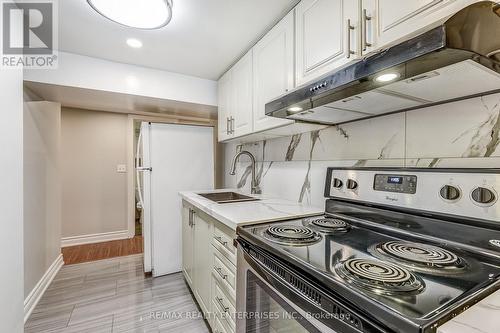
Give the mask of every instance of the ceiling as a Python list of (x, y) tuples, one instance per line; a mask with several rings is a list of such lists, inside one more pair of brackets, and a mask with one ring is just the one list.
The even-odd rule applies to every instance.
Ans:
[(130, 114), (162, 115), (180, 119), (183, 118), (193, 118), (210, 120), (217, 119), (217, 107), (191, 103), (133, 95), (112, 92), (99, 90), (87, 89), (76, 87), (62, 86), (36, 82), (24, 81), (25, 92), (31, 95), (33, 100), (43, 100), (47, 101), (58, 102), (65, 107)]
[[(226, 70), (270, 28), (296, 4), (298, 0), (174, 0), (172, 21), (164, 28), (156, 30), (142, 30), (125, 27), (110, 21), (99, 15), (88, 5), (86, 0), (59, 0), (59, 50), (119, 62), (155, 68), (198, 77), (215, 80)], [(144, 43), (142, 49), (132, 49), (126, 43), (126, 38), (138, 38)]]

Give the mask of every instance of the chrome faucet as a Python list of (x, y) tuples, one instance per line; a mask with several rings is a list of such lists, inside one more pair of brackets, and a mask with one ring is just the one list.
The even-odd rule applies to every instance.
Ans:
[(250, 158), (251, 162), (251, 174), (252, 178), (251, 183), (251, 193), (254, 194), (261, 194), (261, 190), (257, 183), (256, 176), (256, 161), (254, 155), (247, 151), (241, 151), (235, 155), (233, 159), (231, 168), (230, 175), (235, 175), (236, 167), (236, 163), (238, 159), (241, 155), (246, 155)]

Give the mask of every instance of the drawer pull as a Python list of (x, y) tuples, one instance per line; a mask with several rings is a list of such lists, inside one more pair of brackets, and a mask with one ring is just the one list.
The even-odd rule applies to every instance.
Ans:
[(220, 243), (224, 246), (226, 247), (228, 243), (227, 241), (223, 241), (222, 238), (223, 237), (217, 236), (213, 237)]
[(227, 278), (227, 274), (223, 274), (222, 272), (222, 268), (214, 266), (215, 271), (220, 275), (222, 279), (226, 280)]
[(223, 310), (226, 314), (229, 310), (229, 307), (227, 307), (222, 303), (223, 299), (216, 296), (216, 300), (219, 305)]

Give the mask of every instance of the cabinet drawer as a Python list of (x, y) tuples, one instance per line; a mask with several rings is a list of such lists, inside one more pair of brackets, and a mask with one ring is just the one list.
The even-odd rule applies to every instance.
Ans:
[(218, 250), (236, 266), (236, 249), (233, 245), (233, 238), (228, 235), (216, 226), (214, 226), (213, 236), (212, 243), (214, 247)]
[(225, 324), (231, 331), (235, 331), (235, 314), (236, 310), (232, 303), (230, 302), (229, 298), (217, 282), (213, 286), (214, 290), (213, 291), (213, 295), (212, 299), (213, 305), (213, 310), (216, 316), (216, 318), (220, 318), (220, 321)]
[(214, 276), (221, 286), (225, 288), (232, 297), (233, 304), (236, 297), (236, 278), (235, 273), (236, 269), (230, 261), (223, 256), (217, 251), (213, 251), (213, 274)]

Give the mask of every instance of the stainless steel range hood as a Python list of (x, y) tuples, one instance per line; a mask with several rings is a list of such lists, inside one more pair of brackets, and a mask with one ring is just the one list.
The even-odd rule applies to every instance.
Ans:
[(314, 123), (337, 124), (377, 116), (389, 113), (405, 111), (477, 96), (500, 92), (500, 4), (488, 1), (484, 1), (469, 6), (454, 15), (443, 24), (416, 37), (391, 47), (337, 70), (310, 84), (300, 87), (277, 99), (266, 104), (266, 115)]

